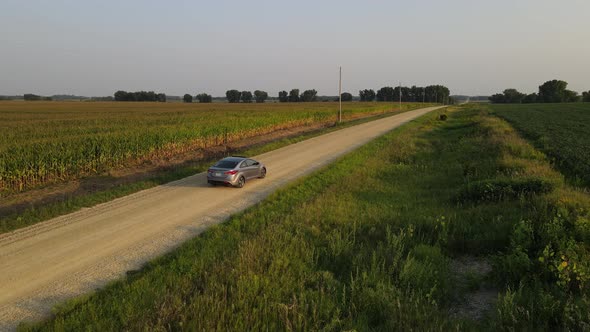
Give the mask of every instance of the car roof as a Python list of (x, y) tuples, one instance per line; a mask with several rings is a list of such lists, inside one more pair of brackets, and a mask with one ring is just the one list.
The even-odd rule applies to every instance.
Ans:
[(230, 157), (227, 157), (222, 159), (222, 160), (235, 161), (241, 161), (249, 158), (234, 156)]

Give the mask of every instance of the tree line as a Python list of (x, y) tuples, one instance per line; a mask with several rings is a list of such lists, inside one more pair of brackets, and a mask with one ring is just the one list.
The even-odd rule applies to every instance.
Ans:
[(538, 87), (538, 92), (529, 94), (522, 93), (515, 89), (506, 89), (501, 93), (495, 94), (489, 97), (490, 102), (495, 103), (552, 103), (575, 102), (590, 102), (590, 91), (584, 92), (580, 96), (577, 92), (567, 89), (568, 82), (560, 80), (551, 80), (544, 83)]
[(401, 102), (418, 102), (441, 103), (453, 103), (453, 100), (450, 96), (450, 91), (446, 86), (440, 85), (432, 85), (424, 87), (419, 87), (415, 86), (409, 87), (383, 87), (375, 93), (372, 89), (359, 91), (360, 100), (363, 101), (374, 101), (372, 100), (391, 102), (400, 100), (400, 92), (401, 94)]
[[(421, 102), (444, 103), (454, 103), (450, 95), (450, 91), (447, 87), (440, 85), (432, 85), (424, 87), (419, 87), (415, 86), (409, 87), (383, 87), (376, 92), (372, 89), (359, 90), (359, 100), (363, 102), (378, 101), (391, 102), (400, 100), (400, 92), (402, 102)], [(226, 91), (226, 98), (228, 102), (233, 103), (243, 102), (244, 103), (250, 103), (254, 101), (258, 103), (263, 103), (268, 97), (268, 93), (260, 90), (256, 90), (253, 95), (250, 91), (240, 91), (233, 89)], [(313, 89), (305, 90), (300, 94), (300, 89), (292, 89), (288, 92), (283, 90), (278, 93), (278, 102), (313, 102), (318, 100), (317, 90)], [(343, 92), (341, 95), (342, 101), (353, 101), (353, 95), (348, 92)], [(185, 102), (191, 102), (190, 95), (186, 94)], [(339, 100), (337, 96), (335, 101)]]
[[(206, 93), (199, 93), (201, 94), (197, 94), (194, 99), (198, 100), (201, 103), (211, 103), (213, 99), (212, 96)], [(183, 99), (183, 102), (187, 103), (191, 103), (193, 102), (193, 98), (192, 95), (188, 94), (185, 94), (182, 99)]]
[[(453, 101), (450, 95), (450, 91), (447, 87), (440, 85), (431, 85), (424, 87), (419, 87), (415, 86), (409, 87), (383, 87), (376, 92), (372, 89), (359, 90), (359, 100), (362, 102), (381, 101), (386, 102), (400, 101), (400, 92), (402, 102), (452, 103)], [(234, 89), (226, 91), (225, 97), (229, 103), (250, 103), (254, 102), (259, 103), (263, 103), (270, 97), (266, 91), (256, 90), (252, 93), (251, 91), (241, 91)], [(114, 101), (166, 101), (166, 95), (162, 93), (157, 94), (152, 91), (148, 91), (128, 92), (119, 90), (114, 95)], [(304, 90), (300, 94), (300, 89), (292, 89), (288, 92), (283, 90), (278, 93), (278, 102), (313, 102), (318, 101), (318, 95), (317, 90), (313, 89)], [(181, 99), (187, 103), (191, 103), (196, 100), (201, 103), (212, 103), (213, 97), (206, 93), (200, 93), (194, 97), (190, 94), (185, 94)], [(346, 102), (353, 101), (354, 97), (350, 92), (342, 92), (341, 97), (342, 101)], [(333, 100), (338, 101), (338, 96)]]
[(138, 101), (162, 102), (166, 102), (166, 95), (163, 93), (156, 93), (153, 91), (143, 91), (129, 92), (120, 90), (114, 93), (114, 97), (115, 101)]
[(23, 95), (23, 99), (26, 101), (42, 101), (40, 100), (46, 101), (50, 101), (54, 99), (51, 97), (45, 97), (29, 93)]

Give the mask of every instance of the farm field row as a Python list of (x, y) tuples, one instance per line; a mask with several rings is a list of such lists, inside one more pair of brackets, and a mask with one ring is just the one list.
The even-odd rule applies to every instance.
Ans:
[[(336, 119), (337, 103), (199, 104), (170, 103), (62, 102), (6, 102), (0, 102), (0, 195), (7, 195), (43, 185), (100, 173), (116, 168), (146, 161), (170, 158), (176, 154), (228, 143), (254, 136), (264, 135), (280, 129), (317, 124), (333, 123)], [(392, 111), (394, 104), (375, 103), (344, 103), (343, 116), (345, 120)], [(402, 104), (402, 111), (418, 108), (424, 104)]]
[(576, 185), (590, 187), (590, 103), (569, 103), (567, 104), (508, 104), (504, 105), (496, 104), (490, 106), (493, 112), (508, 121), (527, 137), (533, 141), (536, 146), (551, 157), (554, 164)]
[[(323, 170), (276, 193), (258, 205), (209, 230), (140, 270), (96, 293), (62, 304), (48, 322), (21, 326), (21, 330), (170, 330), (434, 330), (583, 330), (590, 325), (590, 196), (571, 187), (551, 167), (547, 158), (519, 136), (508, 123), (489, 114), (487, 106), (469, 105), (431, 113), (366, 145)], [(449, 117), (441, 122), (441, 112)]]

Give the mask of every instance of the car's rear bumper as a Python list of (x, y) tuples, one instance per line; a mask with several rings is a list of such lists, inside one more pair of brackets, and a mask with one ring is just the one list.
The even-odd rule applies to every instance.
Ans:
[(226, 184), (234, 186), (237, 184), (239, 178), (236, 173), (236, 175), (225, 176), (219, 177), (212, 176), (208, 174), (207, 179), (208, 183), (217, 184)]

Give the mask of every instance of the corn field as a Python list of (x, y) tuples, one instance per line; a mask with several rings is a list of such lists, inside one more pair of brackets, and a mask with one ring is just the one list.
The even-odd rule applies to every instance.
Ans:
[[(297, 126), (335, 122), (338, 107), (336, 103), (234, 104), (135, 103), (97, 102), (31, 102), (8, 101), (0, 103), (0, 194), (18, 192), (48, 184), (101, 173), (113, 168), (124, 167), (134, 161), (155, 158), (166, 158), (178, 153), (210, 147)], [(343, 107), (344, 120), (398, 109), (390, 103), (345, 103)], [(403, 109), (417, 108), (422, 104), (402, 104)]]

